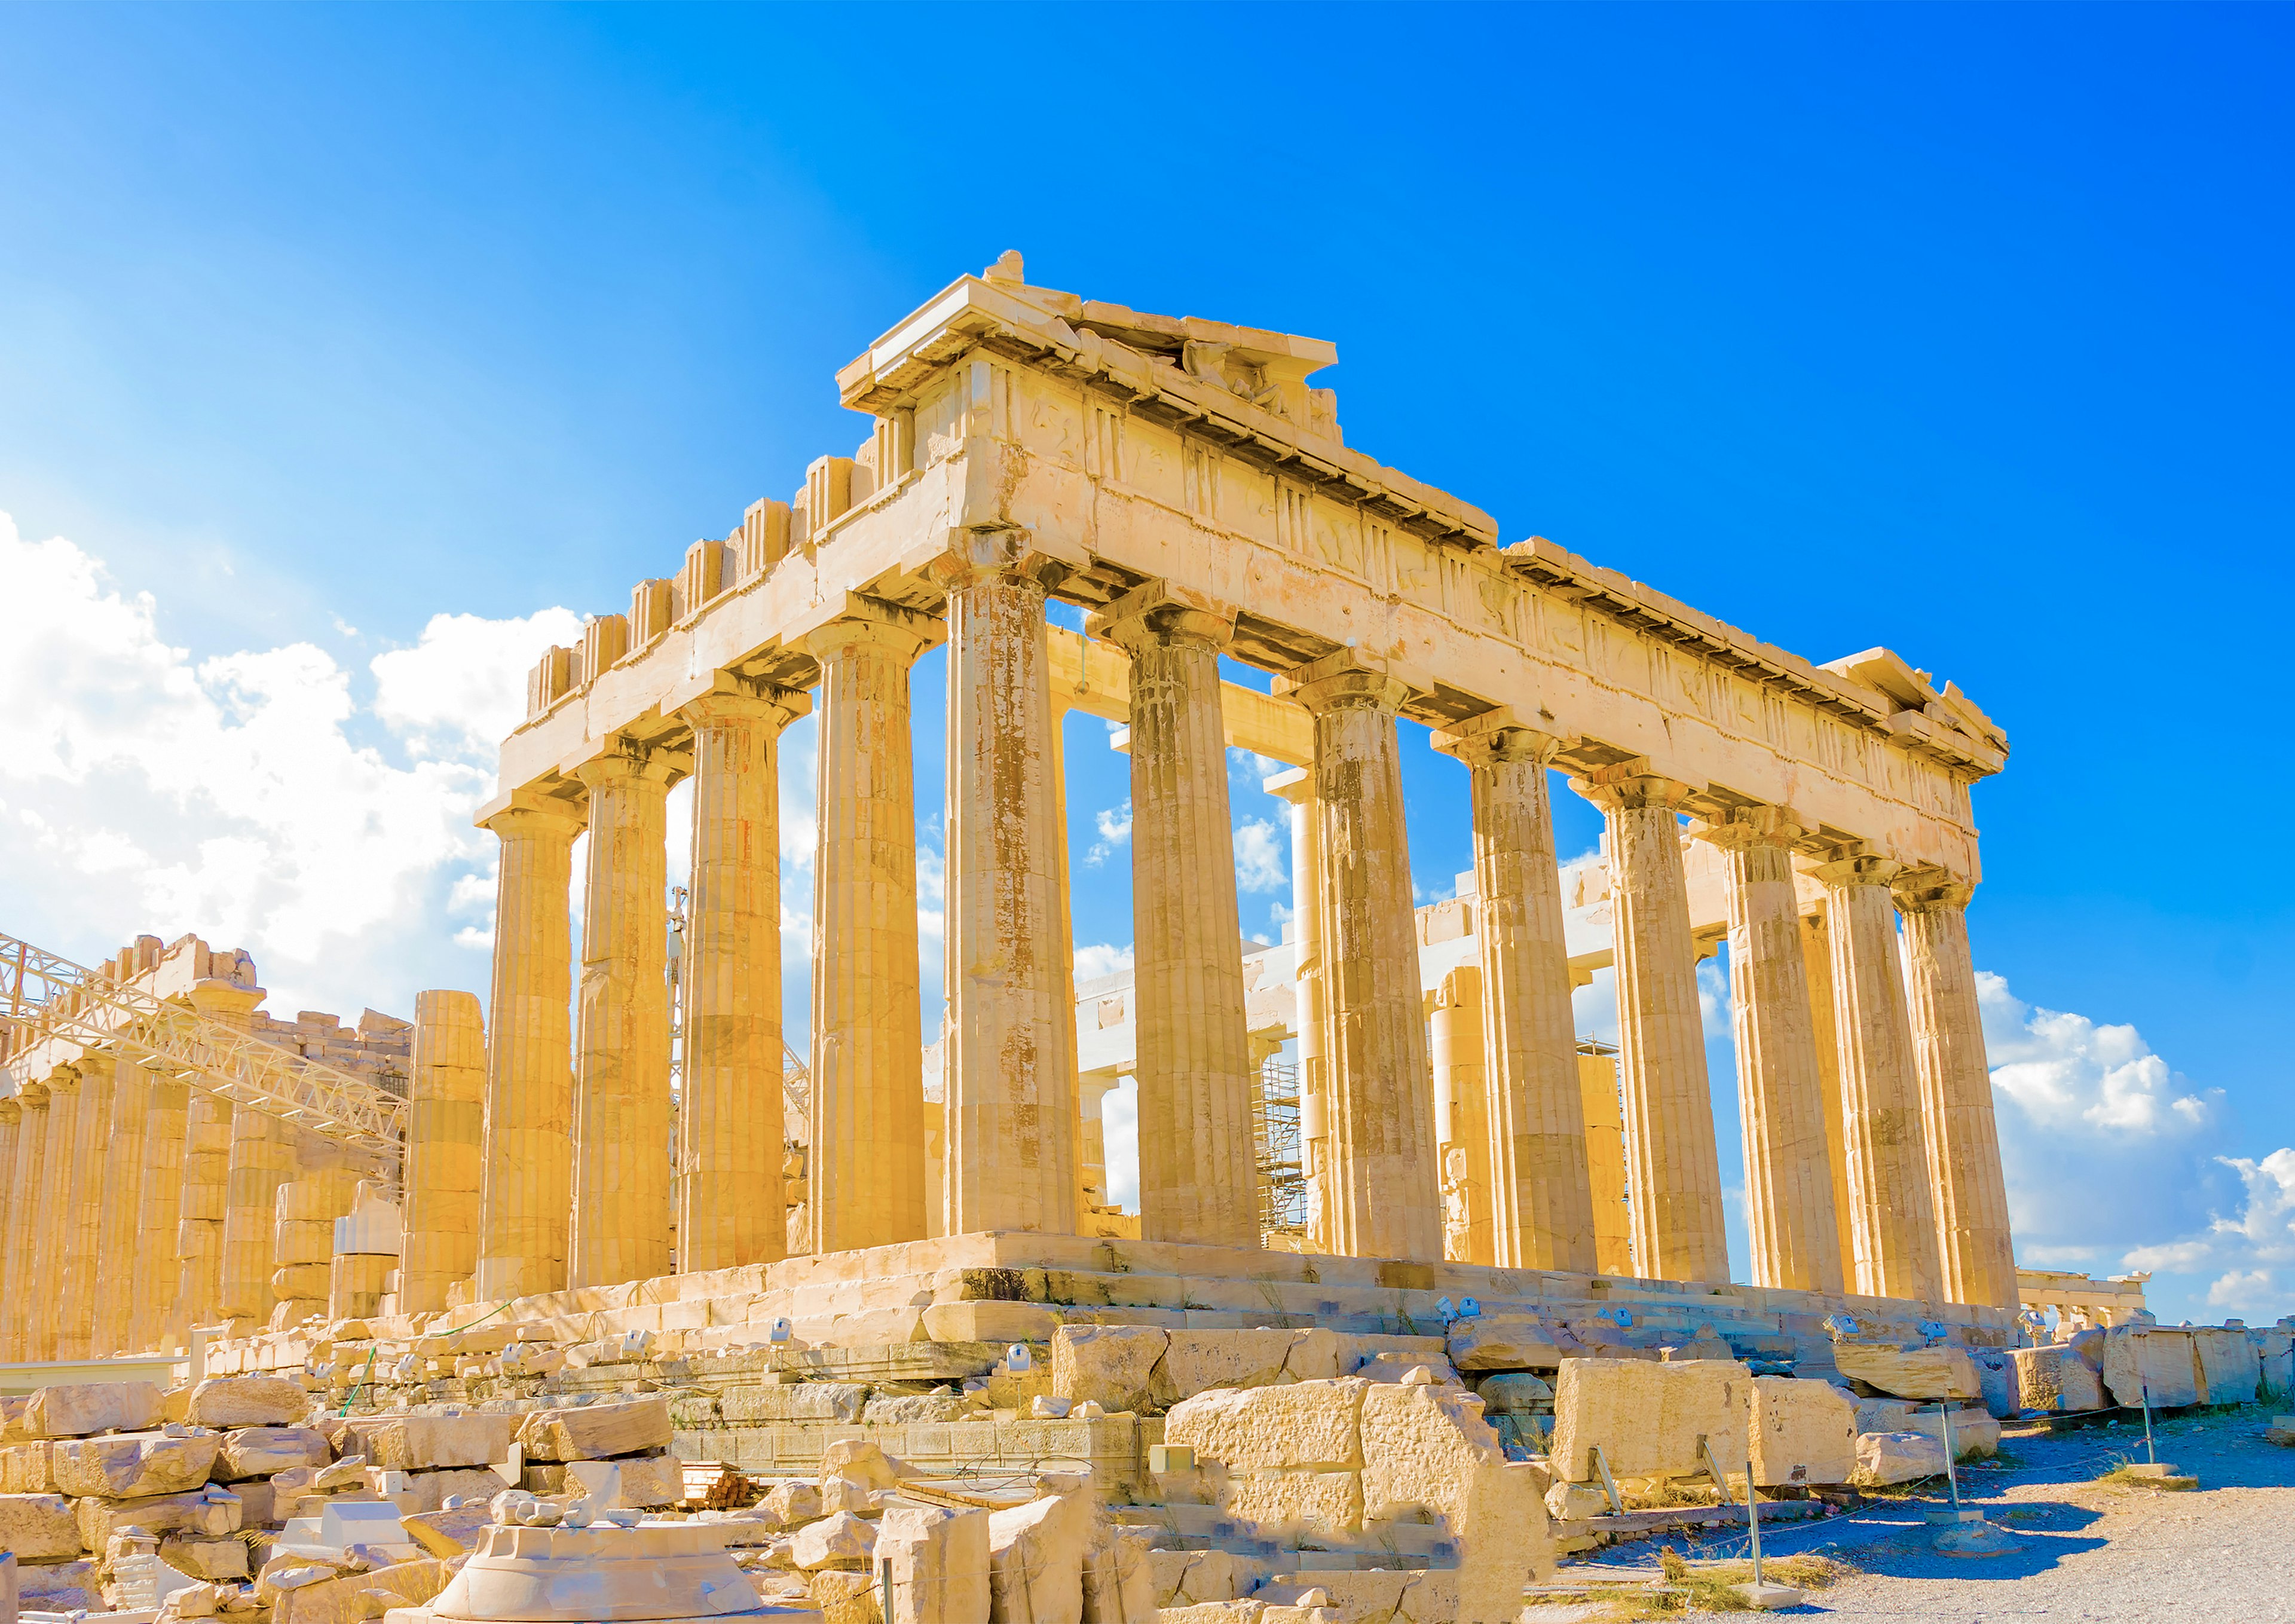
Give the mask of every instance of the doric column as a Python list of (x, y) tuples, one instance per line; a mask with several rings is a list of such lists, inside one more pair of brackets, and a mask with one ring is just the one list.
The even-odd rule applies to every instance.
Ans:
[(71, 1158), (65, 1194), (68, 1205), (59, 1260), (57, 1331), (54, 1357), (62, 1359), (86, 1359), (94, 1352), (97, 1276), (101, 1261), (116, 1060), (109, 1054), (89, 1050), (80, 1062), (81, 1081)]
[(10, 1104), (18, 1110), (10, 1187), (0, 1194), (6, 1204), (6, 1249), (0, 1256), (0, 1363), (27, 1360), (36, 1300), (32, 1289), (36, 1264), (38, 1212), (44, 1185), (43, 1170), (52, 1103), (45, 1083), (26, 1083)]
[(1611, 866), (1621, 1063), (1636, 1273), (1641, 1277), (1726, 1284), (1729, 1277), (1716, 1138), (1711, 1102), (1677, 808), (1688, 787), (1652, 774), (1637, 760), (1593, 772), (1572, 786), (1604, 810)]
[(1903, 944), (1915, 1053), (1921, 1086), (1940, 1247), (1940, 1289), (1948, 1302), (2014, 1309), (2018, 1297), (2007, 1204), (1977, 992), (1966, 931), (1965, 909), (1972, 887), (1932, 873), (1899, 877), (1893, 893), (1903, 920)]
[(572, 1183), (573, 1089), (569, 1024), (571, 989), (569, 910), (571, 845), (580, 827), (564, 802), (522, 795), (486, 824), (500, 845), (486, 1070), (479, 1253), (474, 1287), (475, 1301), (493, 1302), (561, 1289), (566, 1284)]
[(82, 1077), (77, 1067), (61, 1066), (52, 1070), (46, 1081), (51, 1098), (46, 1152), (41, 1171), (31, 1288), (31, 1332), (24, 1354), (29, 1360), (54, 1360), (63, 1322), (64, 1269), (75, 1212), (72, 1194), (77, 1171), (78, 1123), (82, 1097)]
[(1793, 843), (1803, 832), (1791, 813), (1777, 808), (1757, 808), (1698, 831), (1726, 852), (1732, 1008), (1753, 1285), (1838, 1293), (1844, 1286), (1834, 1213), (1824, 1096), (1804, 963), (1792, 858)]
[(1404, 683), (1345, 649), (1277, 679), (1275, 690), (1295, 697), (1314, 715), (1315, 788), (1322, 886), (1320, 918), (1326, 1007), (1331, 1245), (1341, 1254), (1434, 1261), (1442, 1256), (1442, 1208), (1411, 879), (1402, 803), (1396, 716), (1409, 690)]
[(1327, 1052), (1327, 1010), (1321, 945), (1321, 864), (1319, 852), (1319, 820), (1314, 805), (1312, 769), (1296, 768), (1264, 779), (1263, 788), (1289, 805), (1294, 899), (1293, 910), (1296, 1049), (1301, 1122), (1302, 1173), (1306, 1195), (1308, 1242), (1311, 1250), (1329, 1253), (1328, 1128), (1329, 1121)]
[(1254, 1077), (1243, 977), (1218, 652), (1232, 634), (1233, 611), (1153, 581), (1123, 596), (1092, 618), (1090, 630), (1128, 650), (1131, 672), (1130, 750), (1140, 1212), (1142, 1238), (1245, 1248), (1260, 1245), (1258, 1175), (1253, 1125)]
[(129, 1345), (140, 1228), (142, 1183), (147, 1159), (146, 1143), (150, 1096), (154, 1073), (123, 1057), (112, 1060), (113, 1082), (110, 1136), (99, 1177), (102, 1189), (94, 1322), (90, 1350), (94, 1358), (142, 1351)]
[(694, 784), (690, 884), (683, 968), (683, 1077), (678, 1114), (675, 1199), (680, 1272), (698, 1272), (780, 1260), (788, 1249), (782, 1175), (785, 1133), (780, 933), (778, 738), (787, 723), (811, 707), (803, 691), (751, 687), (721, 675), (720, 690), (688, 703), (677, 713), (693, 729)]
[(844, 616), (809, 633), (804, 645), (820, 664), (811, 1019), (810, 1184), (806, 1217), (813, 1252), (822, 1253), (919, 1239), (926, 1236), (926, 1129), (922, 1085), (910, 668), (933, 636), (925, 616), (857, 599)]
[(478, 1266), (484, 1150), (486, 1047), (478, 999), (465, 991), (435, 990), (417, 993), (410, 1084), (397, 1307), (401, 1314), (435, 1313), (446, 1307), (448, 1287), (472, 1276)]
[(1492, 1261), (1499, 1266), (1596, 1273), (1598, 1259), (1563, 910), (1547, 771), (1560, 740), (1494, 715), (1435, 736), (1435, 746), (1469, 767), (1482, 982)]
[(1816, 911), (1801, 915), (1798, 926), (1819, 1078), (1836, 1236), (1836, 1250), (1841, 1260), (1844, 1290), (1854, 1285), (1853, 1199), (1849, 1177), (1839, 1069), (1839, 1047), (1834, 1026), (1832, 958), (1826, 914), (1821, 904)]
[[(1059, 881), (1055, 891), (1059, 909), (1052, 947), (1058, 967), (1058, 989), (1056, 1000), (1060, 1028), (1057, 1041), (1063, 1054), (1079, 1053), (1075, 1011), (1076, 1001), (1069, 837), (1065, 772), (1065, 717), (1070, 706), (1061, 695), (1052, 692), (1047, 734), (1048, 775), (1051, 788), (1051, 821), (1054, 837), (1053, 870)], [(1101, 1163), (1101, 1182), (1097, 1187), (1087, 1175), (1084, 1139), (1085, 1098), (1081, 1075), (1074, 1073), (1076, 1086), (1074, 1108), (1077, 1127), (1076, 1225), (1079, 1233), (1089, 1233), (1084, 1225), (1094, 1187), (1104, 1189), (1104, 1152)]]
[(1075, 1055), (1065, 1040), (1072, 1017), (1059, 1007), (1065, 988), (1056, 833), (1044, 613), (1048, 585), (1066, 568), (1013, 532), (967, 533), (962, 553), (946, 559), (949, 723), (946, 980), (948, 991), (948, 1233), (1007, 1230), (1074, 1233), (1078, 1208)]
[(1818, 867), (1816, 876), (1827, 888), (1835, 1023), (1853, 1220), (1856, 1292), (1872, 1296), (1933, 1302), (1939, 1295), (1938, 1245), (1924, 1125), (1895, 933), (1896, 914), (1889, 885), (1899, 866), (1883, 858), (1851, 857)]
[(183, 1270), (177, 1247), (187, 1146), (189, 1086), (157, 1071), (148, 1071), (143, 1161), (139, 1184), (132, 1292), (125, 1348), (129, 1352), (156, 1351), (165, 1346), (181, 1294)]
[[(7, 1297), (9, 1243), (12, 1231), (9, 1194), (14, 1188), (18, 1149), (21, 1135), (22, 1104), (13, 1094), (0, 1097), (0, 1362), (6, 1359), (5, 1347), (13, 1317), (12, 1301)], [(6, 1035), (0, 1035), (0, 1057), (5, 1054), (7, 1044)]]
[(335, 1221), (351, 1212), (359, 1175), (341, 1161), (339, 1148), (296, 1131), (290, 1135), (295, 1171), (274, 1191), (271, 1287), (274, 1302), (269, 1319), (280, 1328), (327, 1312), (331, 1296)]
[(1496, 1150), (1490, 1117), (1485, 1063), (1483, 975), (1479, 967), (1463, 966), (1448, 973), (1430, 998), (1429, 1038), (1433, 1089), (1434, 1131), (1441, 1160), (1446, 1260), (1489, 1265), (1494, 1262), (1491, 1172)]
[(276, 1196), (279, 1187), (296, 1175), (296, 1133), (289, 1124), (264, 1111), (243, 1106), (233, 1111), (222, 1236), (221, 1314), (225, 1319), (268, 1323), (274, 1300)]
[(577, 770), (590, 793), (576, 1053), (572, 1229), (567, 1283), (571, 1287), (608, 1285), (666, 1274), (671, 1270), (669, 1018), (666, 978), (666, 761), (631, 743), (617, 742)]
[(197, 1092), (189, 1102), (176, 1252), (181, 1266), (174, 1322), (167, 1328), (171, 1335), (181, 1336), (192, 1327), (211, 1326), (222, 1321), (222, 1273), (234, 1107), (212, 1095)]

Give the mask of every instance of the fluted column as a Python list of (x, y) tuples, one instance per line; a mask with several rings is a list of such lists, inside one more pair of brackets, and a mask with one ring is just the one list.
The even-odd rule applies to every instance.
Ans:
[(1547, 764), (1561, 741), (1495, 717), (1436, 735), (1435, 745), (1469, 767), (1483, 995), (1485, 1117), (1488, 1122), (1492, 1263), (1592, 1274), (1598, 1269), (1594, 1209)]
[(822, 1253), (919, 1239), (927, 1234), (910, 669), (932, 636), (925, 618), (887, 605), (855, 601), (845, 616), (811, 632), (804, 642), (820, 665), (812, 978), (809, 1234), (813, 1252)]
[(1805, 968), (1791, 853), (1801, 828), (1780, 809), (1760, 807), (1699, 832), (1726, 851), (1732, 1011), (1752, 1254), (1752, 1284), (1763, 1286), (1839, 1293), (1844, 1286), (1834, 1212), (1824, 1095)]
[(78, 1067), (61, 1066), (52, 1069), (46, 1081), (51, 1098), (46, 1154), (41, 1171), (31, 1288), (31, 1330), (23, 1357), (35, 1360), (55, 1359), (64, 1317), (64, 1270), (75, 1212), (72, 1194), (77, 1171), (78, 1128), (83, 1081)]
[(1396, 718), (1409, 690), (1401, 681), (1343, 650), (1277, 679), (1277, 691), (1294, 695), (1314, 715), (1315, 790), (1322, 877), (1321, 940), (1326, 992), (1331, 1199), (1329, 1242), (1340, 1254), (1433, 1261), (1442, 1256), (1442, 1208), (1411, 879), (1403, 812)]
[(175, 1332), (216, 1324), (224, 1318), (222, 1281), (225, 1220), (228, 1208), (229, 1171), (236, 1112), (229, 1103), (205, 1093), (193, 1094), (189, 1108), (176, 1246), (181, 1270)]
[(140, 1226), (142, 1184), (145, 1163), (150, 1096), (154, 1073), (122, 1057), (112, 1061), (113, 1084), (109, 1141), (99, 1176), (101, 1192), (94, 1322), (90, 1351), (95, 1358), (141, 1351), (129, 1345)]
[(1247, 1248), (1260, 1245), (1258, 1171), (1253, 1123), (1254, 1076), (1243, 978), (1218, 653), (1232, 635), (1233, 611), (1161, 583), (1149, 582), (1092, 618), (1091, 629), (1130, 654), (1130, 750), (1140, 1212), (1142, 1238)]
[(474, 1300), (490, 1302), (565, 1287), (569, 1242), (574, 1115), (569, 1011), (572, 987), (569, 904), (572, 844), (581, 827), (567, 803), (523, 793), (486, 824), (499, 841), (497, 897), (490, 994), (479, 1255), (474, 1285)]
[(115, 1081), (115, 1058), (108, 1054), (90, 1050), (80, 1062), (81, 1081), (71, 1158), (65, 1189), (67, 1206), (59, 1258), (57, 1326), (54, 1358), (71, 1359), (89, 1358), (93, 1351), (96, 1312), (96, 1278), (102, 1258), (102, 1235)]
[(227, 1319), (267, 1323), (273, 1312), (277, 1190), (295, 1175), (297, 1144), (293, 1128), (265, 1112), (242, 1106), (233, 1112), (222, 1234), (221, 1315)]
[(1716, 1137), (1710, 1095), (1677, 808), (1688, 788), (1630, 761), (1590, 775), (1572, 786), (1604, 810), (1611, 864), (1621, 1061), (1636, 1274), (1640, 1277), (1726, 1284), (1729, 1277)]
[(1064, 1041), (1070, 1017), (1059, 1008), (1066, 981), (1059, 966), (1062, 874), (1058, 872), (1044, 613), (1048, 586), (1066, 567), (1028, 547), (1017, 532), (968, 533), (947, 564), (949, 730), (946, 973), (949, 1012), (947, 1233), (1004, 1230), (1074, 1233), (1078, 1206), (1075, 1053)]
[(1865, 1295), (1926, 1301), (1939, 1297), (1938, 1242), (1926, 1139), (1903, 979), (1898, 962), (1894, 909), (1889, 885), (1899, 866), (1883, 858), (1855, 857), (1826, 864), (1815, 870), (1828, 894), (1835, 1023), (1853, 1220), (1855, 1290)]
[(1332, 1248), (1328, 1229), (1329, 1120), (1327, 1052), (1327, 1001), (1323, 974), (1319, 820), (1314, 805), (1312, 769), (1296, 768), (1264, 779), (1263, 788), (1289, 805), (1294, 901), (1293, 931), (1297, 1070), (1300, 1101), (1302, 1171), (1306, 1198), (1306, 1234), (1311, 1250), (1327, 1252)]
[(684, 959), (683, 1079), (678, 1114), (675, 1197), (680, 1271), (697, 1272), (780, 1260), (788, 1251), (782, 1173), (784, 1138), (779, 849), (779, 735), (811, 702), (801, 690), (755, 690), (721, 676), (720, 690), (686, 704), (678, 714), (693, 729), (694, 782), (690, 891)]
[(155, 1351), (165, 1346), (181, 1295), (183, 1268), (176, 1252), (187, 1147), (189, 1085), (153, 1070), (147, 1077), (143, 1162), (138, 1186), (132, 1293), (124, 1348), (130, 1352)]
[(567, 1284), (576, 1288), (641, 1279), (671, 1272), (671, 1117), (666, 968), (666, 762), (634, 746), (619, 743), (577, 770), (590, 794), (577, 1033), (572, 1228)]
[(468, 992), (431, 989), (416, 995), (403, 1193), (401, 1245), (397, 1308), (401, 1314), (433, 1313), (446, 1308), (448, 1289), (456, 1283), (471, 1277), (478, 1268), (485, 1148), (486, 1039), (479, 1001)]
[[(5, 1347), (13, 1315), (12, 1301), (5, 1295), (8, 1285), (8, 1256), (12, 1230), (9, 1196), (14, 1187), (23, 1112), (21, 1102), (12, 1095), (0, 1097), (0, 1362), (6, 1359)], [(0, 1032), (0, 1057), (4, 1057), (7, 1049), (7, 1035)]]
[(1921, 1083), (1940, 1240), (1942, 1293), (1948, 1302), (2014, 1309), (2018, 1300), (2005, 1189), (1977, 992), (1964, 918), (1971, 886), (1931, 873), (1900, 877), (1893, 894), (1903, 920), (1903, 945), (1915, 1054)]
[(5, 1254), (0, 1261), (5, 1281), (0, 1283), (0, 1363), (26, 1361), (38, 1302), (32, 1290), (37, 1266), (37, 1242), (46, 1144), (53, 1102), (44, 1082), (27, 1082), (12, 1103), (19, 1111), (11, 1184), (4, 1194), (7, 1214)]
[(1491, 1123), (1483, 1039), (1484, 1013), (1483, 976), (1479, 967), (1463, 966), (1448, 973), (1430, 998), (1429, 1040), (1433, 1087), (1434, 1130), (1441, 1162), (1446, 1260), (1487, 1265), (1494, 1263), (1491, 1174), (1495, 1148)]
[(1849, 1176), (1839, 1068), (1839, 1046), (1835, 1031), (1831, 948), (1826, 913), (1822, 905), (1814, 912), (1801, 916), (1800, 937), (1820, 1084), (1836, 1236), (1836, 1250), (1841, 1260), (1845, 1290), (1855, 1283), (1854, 1204)]

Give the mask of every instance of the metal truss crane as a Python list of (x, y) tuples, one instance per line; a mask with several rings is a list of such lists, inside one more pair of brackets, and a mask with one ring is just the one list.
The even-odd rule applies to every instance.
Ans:
[(381, 1157), (395, 1179), (404, 1138), (408, 1104), (374, 1083), (293, 1052), (4, 934), (0, 934), (0, 1018), (27, 1035), (52, 1036), (118, 1055), (220, 1098), (266, 1113), (332, 1141)]

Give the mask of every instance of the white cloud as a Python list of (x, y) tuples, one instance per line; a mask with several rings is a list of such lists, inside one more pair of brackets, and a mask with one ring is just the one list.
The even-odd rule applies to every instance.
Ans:
[(1102, 1104), (1103, 1143), (1109, 1203), (1135, 1214), (1139, 1210), (1138, 1098), (1135, 1079), (1126, 1076), (1104, 1095)]
[(1111, 855), (1116, 846), (1129, 843), (1132, 825), (1132, 810), (1128, 798), (1117, 807), (1103, 809), (1096, 814), (1095, 820), (1100, 837), (1087, 852), (1084, 861), (1088, 866), (1099, 866)]
[[(82, 959), (103, 956), (139, 932), (202, 934), (215, 947), (248, 947), (272, 987), (274, 1008), (323, 1007), (352, 1016), (368, 1003), (409, 1014), (412, 992), (428, 984), (484, 985), (484, 959), (446, 948), (450, 911), (470, 919), (472, 890), (492, 861), (491, 843), (468, 820), (493, 787), (494, 739), (523, 706), (523, 668), (576, 623), (563, 609), (502, 622), (440, 616), (415, 645), (373, 661), (374, 700), (362, 703), (350, 673), (308, 642), (196, 659), (162, 639), (153, 599), (121, 592), (98, 560), (63, 537), (30, 543), (0, 513), (0, 578), (10, 596), (11, 634), (0, 642), (0, 794), (11, 857), (0, 886), (12, 927)], [(484, 921), (472, 920), (465, 939), (482, 946)]]
[(1699, 1000), (1702, 1030), (1705, 1037), (1728, 1039), (1734, 1037), (1728, 972), (1720, 954), (1698, 962), (1695, 971)]
[(2057, 1130), (2083, 1127), (2133, 1137), (2187, 1135), (2210, 1124), (2221, 1089), (2196, 1090), (2154, 1054), (2132, 1025), (2098, 1024), (2085, 1016), (2028, 1006), (2012, 995), (2004, 978), (1981, 970), (1976, 977), (1993, 1081), (2037, 1125)]
[(1242, 892), (1250, 894), (1287, 891), (1291, 882), (1285, 859), (1288, 826), (1268, 820), (1250, 820), (1234, 828), (1233, 846), (1237, 885)]
[(1098, 943), (1079, 947), (1074, 951), (1074, 977), (1080, 983), (1095, 980), (1132, 969), (1134, 962), (1134, 947), (1131, 944)]

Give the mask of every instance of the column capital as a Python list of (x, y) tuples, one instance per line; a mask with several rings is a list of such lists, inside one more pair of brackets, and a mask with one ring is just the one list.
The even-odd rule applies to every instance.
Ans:
[(1635, 757), (1588, 771), (1570, 782), (1573, 791), (1606, 812), (1652, 809), (1677, 809), (1694, 791), (1694, 787), (1653, 771), (1646, 757)]
[(859, 645), (878, 647), (908, 664), (944, 638), (944, 627), (939, 618), (855, 592), (847, 592), (829, 617), (796, 635), (791, 639), (818, 661)]
[(73, 1065), (60, 1065), (53, 1067), (43, 1082), (51, 1095), (76, 1093), (82, 1078), (80, 1067)]
[(23, 1107), (45, 1108), (50, 1102), (50, 1092), (45, 1082), (39, 1081), (20, 1081), (14, 1099)]
[(1214, 650), (1223, 649), (1232, 641), (1237, 610), (1209, 597), (1158, 579), (1149, 579), (1093, 613), (1087, 619), (1088, 634), (1131, 649), (1145, 646), (1190, 646)]
[(605, 742), (600, 753), (575, 768), (576, 776), (590, 789), (618, 788), (641, 779), (668, 780), (674, 765), (664, 752), (622, 735), (612, 735)]
[(0, 1124), (15, 1125), (20, 1121), (23, 1106), (20, 1099), (12, 1096), (0, 1098)]
[(1816, 878), (1828, 889), (1842, 890), (1859, 885), (1890, 886), (1904, 867), (1892, 860), (1875, 855), (1850, 853), (1815, 867), (1811, 871)]
[(1341, 649), (1272, 679), (1276, 695), (1293, 698), (1316, 715), (1352, 709), (1375, 709), (1393, 715), (1424, 685), (1414, 685), (1395, 664), (1354, 649)]
[(1312, 770), (1307, 767), (1292, 767), (1262, 779), (1262, 788), (1265, 793), (1295, 805), (1304, 804), (1311, 800), (1314, 787)]
[(584, 827), (579, 807), (561, 797), (544, 792), (533, 785), (510, 792), (498, 810), (480, 816), (478, 825), (505, 839), (517, 835), (541, 835), (551, 832), (554, 827), (569, 839)]
[(1021, 580), (1048, 592), (1067, 576), (1089, 568), (1089, 559), (1081, 550), (1039, 539), (1031, 530), (1017, 526), (1000, 529), (951, 530), (946, 550), (927, 566), (926, 573), (951, 594), (997, 577)]
[(1471, 767), (1532, 761), (1543, 766), (1571, 742), (1566, 738), (1520, 722), (1511, 707), (1499, 706), (1433, 732), (1432, 747)]
[(695, 729), (743, 721), (767, 726), (777, 731), (812, 710), (812, 699), (805, 690), (743, 679), (731, 673), (718, 673), (715, 690), (686, 702), (674, 714)]
[(1760, 804), (1731, 808), (1724, 817), (1716, 820), (1692, 820), (1687, 832), (1694, 837), (1727, 851), (1760, 845), (1790, 849), (1816, 825), (1809, 820), (1788, 806)]
[(1974, 884), (1962, 880), (1940, 866), (1907, 867), (1890, 881), (1895, 903), (1900, 913), (1907, 913), (1964, 910), (1973, 894)]

